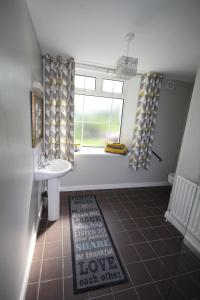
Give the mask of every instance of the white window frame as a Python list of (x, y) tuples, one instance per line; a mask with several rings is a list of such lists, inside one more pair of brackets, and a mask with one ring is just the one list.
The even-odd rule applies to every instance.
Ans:
[[(118, 80), (113, 74), (109, 74), (105, 72), (102, 72), (98, 71), (79, 68), (75, 68), (75, 75), (91, 77), (95, 77), (96, 79), (96, 85), (95, 83), (96, 89), (94, 90), (88, 90), (79, 88), (75, 88), (74, 94), (75, 93), (76, 94), (90, 96), (102, 97), (107, 98), (111, 98), (122, 99), (123, 102), (122, 107), (121, 123), (120, 126), (119, 141), (120, 143), (122, 133), (123, 123), (123, 118), (125, 102), (127, 97), (126, 93), (126, 89), (127, 85), (126, 81), (120, 79)], [(104, 92), (103, 89), (103, 79), (111, 80), (115, 81), (119, 81), (123, 82), (122, 94), (116, 93)], [(85, 147), (98, 148), (94, 146), (93, 146), (82, 146)], [(102, 147), (98, 147), (99, 148), (103, 148), (103, 145)], [(82, 137), (83, 139), (83, 135), (82, 133)]]

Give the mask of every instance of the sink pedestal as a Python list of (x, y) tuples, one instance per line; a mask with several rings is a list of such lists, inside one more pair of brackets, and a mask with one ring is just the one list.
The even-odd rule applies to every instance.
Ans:
[(48, 220), (51, 221), (55, 221), (59, 219), (60, 215), (60, 195), (59, 191), (60, 183), (60, 178), (54, 178), (48, 180)]

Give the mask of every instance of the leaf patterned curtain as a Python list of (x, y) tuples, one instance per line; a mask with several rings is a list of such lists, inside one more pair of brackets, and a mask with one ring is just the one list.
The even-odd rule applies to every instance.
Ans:
[(44, 60), (44, 65), (45, 99), (45, 151), (50, 159), (59, 158), (65, 159), (73, 163), (74, 159), (74, 80), (75, 66), (73, 58), (65, 59), (58, 57), (54, 59), (47, 55)]
[(154, 73), (147, 73), (142, 76), (141, 81), (138, 98), (138, 102), (136, 116), (135, 126), (133, 136), (133, 142), (132, 144), (129, 165), (133, 170), (137, 170), (140, 168), (149, 169), (151, 156), (152, 152), (153, 140), (156, 122), (157, 113), (159, 102), (160, 92), (163, 75), (162, 74)]

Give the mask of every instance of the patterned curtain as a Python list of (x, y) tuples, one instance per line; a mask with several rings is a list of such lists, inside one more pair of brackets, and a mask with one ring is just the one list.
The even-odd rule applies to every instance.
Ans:
[(65, 59), (58, 57), (54, 59), (47, 55), (44, 60), (45, 92), (45, 151), (50, 159), (59, 158), (65, 159), (73, 163), (74, 159), (74, 80), (75, 66), (73, 58)]
[(163, 76), (157, 73), (147, 73), (142, 76), (141, 81), (138, 98), (138, 104), (137, 108), (135, 126), (133, 136), (133, 141), (131, 149), (131, 153), (129, 162), (129, 166), (134, 170), (138, 170), (140, 168), (149, 169), (151, 156), (152, 152), (153, 140), (156, 122), (157, 112), (158, 109), (161, 84)]

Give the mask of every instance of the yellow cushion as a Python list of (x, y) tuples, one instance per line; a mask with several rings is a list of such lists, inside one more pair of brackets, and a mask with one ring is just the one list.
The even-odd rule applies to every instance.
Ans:
[(107, 152), (117, 154), (125, 155), (129, 152), (128, 151), (127, 147), (125, 147), (122, 149), (116, 149), (108, 147), (105, 147), (105, 152)]
[(115, 143), (109, 143), (105, 146), (113, 149), (124, 149), (125, 148), (125, 144)]

